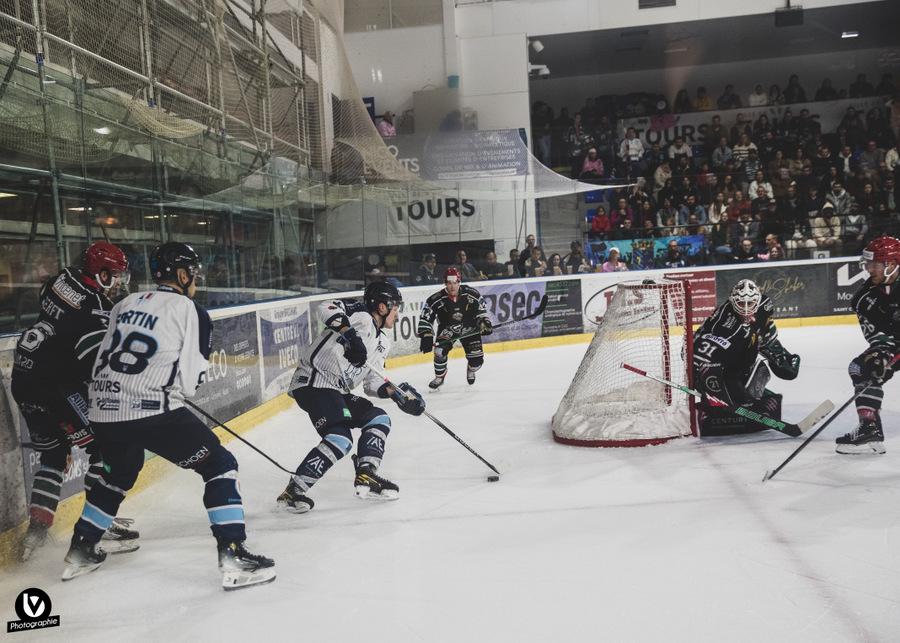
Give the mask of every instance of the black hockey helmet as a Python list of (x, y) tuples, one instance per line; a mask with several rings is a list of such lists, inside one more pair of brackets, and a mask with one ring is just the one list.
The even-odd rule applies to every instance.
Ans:
[(402, 303), (402, 296), (397, 287), (387, 282), (372, 282), (365, 289), (363, 297), (366, 308), (369, 312), (376, 312), (379, 303), (384, 303), (387, 307), (389, 311)]
[(168, 242), (156, 247), (152, 252), (149, 261), (151, 275), (155, 282), (177, 281), (177, 268), (185, 269), (191, 276), (191, 282), (200, 274), (202, 266), (199, 255), (190, 245), (179, 242)]

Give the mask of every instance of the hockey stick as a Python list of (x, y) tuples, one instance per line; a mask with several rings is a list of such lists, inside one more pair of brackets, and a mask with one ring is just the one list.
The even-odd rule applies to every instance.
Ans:
[[(495, 481), (499, 480), (500, 471), (496, 468), (473, 449), (447, 426), (427, 410), (422, 413), (453, 438), (496, 474), (496, 476), (489, 476), (488, 481)], [(366, 367), (371, 371), (382, 379), (384, 383), (399, 391), (403, 391), (393, 383), (383, 372), (368, 362), (366, 362)], [(414, 399), (411, 393), (403, 392), (408, 399)]]
[[(716, 407), (724, 409), (734, 414), (790, 436), (797, 437), (810, 428), (827, 415), (834, 408), (834, 404), (829, 400), (825, 400), (800, 422), (795, 424), (784, 422), (756, 412), (741, 406), (734, 406), (712, 396), (705, 396), (706, 401)], [(695, 390), (664, 379), (648, 373), (626, 363), (622, 363), (621, 367), (642, 376), (681, 391), (698, 399), (703, 399), (704, 395)]]
[(234, 431), (226, 425), (212, 416), (188, 399), (182, 401), (188, 406), (203, 416), (215, 425), (219, 426), (236, 438), (241, 441), (275, 465), (280, 470), (287, 473), (292, 476), (296, 475), (295, 471), (288, 470), (271, 457)]
[[(548, 303), (548, 297), (545, 293), (541, 299), (537, 308), (532, 312), (521, 317), (496, 324), (492, 328), (492, 332), (499, 328), (537, 317), (543, 313)], [(447, 344), (451, 345), (456, 342), (470, 337), (482, 335), (479, 330), (474, 330), (445, 340), (435, 340), (435, 344)]]

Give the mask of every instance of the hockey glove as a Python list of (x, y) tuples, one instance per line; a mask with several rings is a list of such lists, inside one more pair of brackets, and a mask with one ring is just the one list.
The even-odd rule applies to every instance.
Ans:
[(408, 414), (416, 416), (421, 415), (425, 410), (425, 402), (421, 395), (409, 384), (405, 382), (399, 385), (390, 396), (402, 411)]
[(349, 328), (341, 334), (339, 341), (344, 345), (344, 356), (354, 367), (361, 367), (365, 365), (367, 358), (367, 350), (361, 338), (354, 328)]
[(420, 351), (423, 353), (430, 353), (433, 349), (434, 343), (434, 339), (433, 335), (425, 335), (420, 338)]
[(892, 350), (885, 348), (871, 348), (861, 356), (861, 375), (865, 378), (876, 384), (882, 384), (890, 379), (893, 374), (892, 361), (893, 363), (894, 354)]
[(767, 359), (772, 372), (776, 377), (786, 380), (792, 380), (796, 378), (799, 373), (800, 363), (800, 356), (788, 352), (781, 344), (779, 340), (774, 339), (760, 349), (760, 354)]
[(493, 331), (493, 325), (490, 319), (486, 317), (481, 317), (478, 321), (478, 326), (481, 336), (490, 335)]

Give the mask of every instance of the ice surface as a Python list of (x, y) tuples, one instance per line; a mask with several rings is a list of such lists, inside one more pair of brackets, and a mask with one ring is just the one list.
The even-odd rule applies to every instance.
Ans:
[[(399, 502), (376, 504), (354, 498), (350, 460), (340, 462), (313, 491), (317, 508), (306, 516), (278, 513), (274, 501), (286, 482), (285, 476), (239, 442), (228, 444), (238, 459), (252, 549), (276, 558), (279, 578), (273, 584), (226, 594), (221, 589), (198, 476), (174, 468), (163, 481), (125, 501), (121, 515), (137, 518), (143, 547), (134, 554), (111, 556), (100, 570), (62, 585), (59, 579), (65, 543), (50, 544), (27, 565), (3, 573), (0, 583), (0, 617), (14, 618), (13, 599), (22, 588), (40, 587), (49, 593), (62, 627), (19, 636), (24, 639), (245, 641), (264, 634), (271, 640), (381, 642), (625, 641), (890, 641), (900, 636), (900, 387), (888, 383), (884, 417), (887, 456), (837, 456), (832, 439), (852, 426), (855, 414), (847, 411), (770, 483), (760, 483), (764, 471), (780, 463), (799, 442), (769, 431), (742, 438), (683, 439), (658, 447), (610, 450), (569, 447), (552, 442), (549, 423), (587, 344), (489, 355), (474, 387), (466, 385), (464, 361), (452, 360), (444, 389), (426, 395), (430, 410), (504, 473), (500, 483), (486, 483), (487, 469), (429, 420), (402, 415), (387, 401), (394, 423), (382, 472), (401, 486)], [(785, 396), (785, 418), (795, 421), (828, 396), (838, 405), (851, 393), (845, 365), (865, 345), (855, 326), (782, 330), (784, 346), (804, 357), (799, 379), (772, 383)], [(300, 410), (288, 410), (245, 436), (291, 468), (319, 439)], [(391, 371), (391, 377), (426, 390), (430, 364)]]

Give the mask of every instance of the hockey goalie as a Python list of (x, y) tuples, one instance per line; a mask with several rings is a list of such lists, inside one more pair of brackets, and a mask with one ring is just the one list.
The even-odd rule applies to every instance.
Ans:
[(709, 403), (709, 398), (715, 398), (733, 406), (740, 405), (780, 421), (782, 396), (766, 388), (773, 373), (779, 379), (792, 380), (799, 374), (800, 356), (787, 351), (781, 344), (772, 316), (774, 309), (772, 301), (762, 293), (755, 282), (744, 278), (734, 286), (727, 301), (720, 305), (696, 332), (693, 355), (694, 387), (705, 396), (698, 406), (698, 422), (701, 436), (729, 435), (764, 430), (764, 426)]

